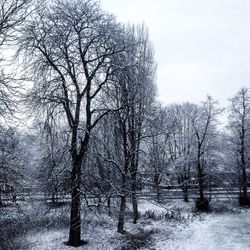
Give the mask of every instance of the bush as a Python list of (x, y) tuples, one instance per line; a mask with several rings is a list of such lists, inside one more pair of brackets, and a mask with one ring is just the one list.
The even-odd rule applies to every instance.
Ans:
[(152, 234), (156, 233), (155, 232), (154, 230), (147, 230), (140, 228), (138, 233), (133, 234), (127, 233), (125, 235), (125, 243), (121, 248), (121, 250), (136, 250), (142, 248), (149, 247), (151, 243), (152, 238)]
[(239, 198), (239, 202), (240, 206), (250, 206), (250, 198), (248, 197), (246, 198), (242, 195), (240, 195)]
[(198, 198), (195, 203), (196, 204), (196, 208), (197, 210), (206, 212), (210, 210), (209, 201), (207, 198), (202, 198), (204, 199)]

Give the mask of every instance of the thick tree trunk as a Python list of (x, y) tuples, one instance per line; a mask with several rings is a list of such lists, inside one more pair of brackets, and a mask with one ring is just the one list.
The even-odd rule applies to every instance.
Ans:
[(136, 167), (132, 167), (132, 171), (133, 171), (131, 175), (132, 181), (131, 187), (132, 195), (132, 199), (133, 215), (133, 223), (136, 224), (138, 219), (139, 219), (139, 213), (138, 209), (137, 194), (136, 195), (137, 187), (137, 171)]
[(189, 201), (188, 194), (188, 183), (190, 175), (189, 174), (189, 169), (187, 174), (187, 172), (185, 167), (184, 166), (183, 172), (184, 172), (181, 176), (181, 180), (180, 182), (183, 194), (183, 198), (185, 202), (188, 202)]
[(126, 198), (125, 194), (120, 196), (120, 206), (118, 218), (118, 223), (117, 232), (122, 233), (126, 232), (125, 231), (124, 228), (125, 216), (126, 202)]
[(154, 186), (156, 194), (156, 199), (159, 204), (160, 202), (160, 193), (161, 195), (160, 190), (160, 186), (159, 188), (160, 182), (160, 175), (157, 173), (155, 173), (154, 176)]
[(139, 215), (138, 206), (137, 197), (136, 193), (132, 193), (132, 198), (133, 214), (133, 223), (136, 224), (138, 219), (139, 219)]
[[(125, 232), (124, 227), (125, 219), (126, 201), (126, 188), (127, 180), (126, 175), (124, 172), (122, 175), (122, 184), (120, 198), (120, 205), (118, 217), (118, 221), (117, 232), (122, 233), (124, 233)], [(123, 169), (127, 170), (127, 162), (125, 164), (125, 168)]]
[(72, 181), (71, 202), (71, 206), (70, 223), (70, 227), (68, 245), (76, 247), (84, 244), (84, 241), (81, 240), (81, 198), (80, 193), (81, 173), (81, 161), (76, 161), (73, 166), (72, 177)]

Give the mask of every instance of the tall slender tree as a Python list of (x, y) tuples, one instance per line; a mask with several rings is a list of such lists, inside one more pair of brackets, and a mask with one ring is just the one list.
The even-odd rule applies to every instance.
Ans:
[(250, 94), (249, 89), (242, 87), (237, 93), (234, 97), (230, 99), (231, 104), (230, 104), (229, 127), (231, 134), (230, 144), (236, 159), (236, 163), (238, 168), (239, 176), (240, 190), (240, 194), (239, 201), (240, 199), (240, 204), (245, 205), (249, 204), (247, 185), (248, 181), (247, 177), (247, 173), (249, 161), (248, 155), (250, 151), (249, 150), (250, 124)]
[(206, 158), (208, 154), (209, 150), (214, 142), (214, 138), (216, 137), (216, 133), (217, 117), (223, 110), (217, 107), (217, 102), (212, 99), (212, 97), (208, 96), (205, 102), (204, 102), (195, 110), (192, 117), (192, 125), (194, 130), (195, 138), (196, 138), (195, 143), (197, 148), (196, 151), (196, 164), (198, 183), (199, 193), (199, 197), (196, 203), (197, 208), (201, 210), (208, 210), (209, 208), (208, 199), (205, 197), (204, 192), (206, 176)]

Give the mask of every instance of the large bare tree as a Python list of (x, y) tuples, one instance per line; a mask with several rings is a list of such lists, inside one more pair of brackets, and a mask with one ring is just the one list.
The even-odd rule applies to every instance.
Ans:
[(78, 246), (84, 243), (81, 239), (81, 179), (82, 167), (88, 148), (92, 131), (98, 123), (110, 110), (101, 100), (102, 90), (111, 84), (111, 78), (114, 72), (120, 69), (123, 65), (115, 63), (114, 59), (124, 53), (126, 45), (126, 40), (123, 35), (123, 28), (115, 21), (114, 17), (103, 12), (97, 2), (93, 0), (75, 0), (71, 1), (65, 0), (59, 1), (49, 1), (39, 5), (35, 13), (23, 31), (23, 35), (20, 40), (20, 49), (26, 57), (25, 62), (34, 81), (34, 85), (28, 96), (33, 111), (38, 110), (45, 119), (57, 119), (56, 125), (67, 124), (70, 135), (69, 145), (65, 145), (69, 150), (72, 159), (71, 184), (71, 204), (70, 227), (68, 244), (72, 246)]

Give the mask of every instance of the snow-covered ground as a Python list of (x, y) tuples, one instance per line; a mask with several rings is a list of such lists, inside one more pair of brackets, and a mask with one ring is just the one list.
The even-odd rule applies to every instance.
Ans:
[[(186, 203), (179, 201), (160, 205), (155, 202), (150, 202), (142, 199), (139, 204), (141, 217), (137, 225), (133, 224), (128, 212), (127, 221), (125, 227), (128, 233), (135, 234), (138, 232), (147, 232), (152, 231), (149, 238), (149, 244), (139, 249), (162, 250), (250, 250), (250, 210), (236, 210), (236, 212), (216, 213), (205, 214), (198, 215), (193, 212), (193, 206), (192, 202)], [(88, 241), (88, 244), (78, 248), (86, 250), (122, 250), (137, 249), (129, 247), (127, 237), (116, 233), (116, 225), (117, 221), (115, 217), (111, 217), (106, 214), (94, 214), (88, 211), (83, 218), (83, 239)], [(64, 227), (50, 227), (37, 230), (31, 230), (17, 238), (16, 242), (26, 250), (72, 250), (73, 248), (62, 243), (67, 240), (68, 228)], [(55, 212), (48, 215), (55, 217), (60, 212), (60, 208), (55, 215)]]
[(233, 250), (246, 250), (250, 249), (250, 211), (238, 213), (231, 213), (208, 215), (203, 215), (201, 221), (195, 221), (188, 225), (187, 227), (181, 228), (180, 227), (173, 231), (173, 235), (169, 238), (164, 238), (164, 235), (158, 236), (155, 245), (155, 249), (160, 250), (166, 250), (164, 249), (173, 250)]

